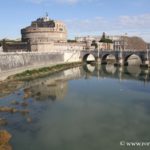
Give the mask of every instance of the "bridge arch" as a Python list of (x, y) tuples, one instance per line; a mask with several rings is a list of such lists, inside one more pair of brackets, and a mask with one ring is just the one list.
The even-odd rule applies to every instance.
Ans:
[(91, 62), (96, 61), (96, 59), (94, 55), (90, 53), (86, 54), (83, 56), (83, 62)]
[(136, 54), (129, 54), (131, 55), (127, 55), (124, 60), (124, 63), (128, 65), (141, 65), (142, 64), (142, 60), (141, 56), (140, 56)]
[(116, 61), (116, 56), (112, 54), (106, 54), (102, 56), (102, 63), (115, 63)]

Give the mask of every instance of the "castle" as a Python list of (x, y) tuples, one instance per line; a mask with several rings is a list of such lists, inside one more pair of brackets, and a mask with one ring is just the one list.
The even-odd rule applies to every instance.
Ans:
[(32, 22), (30, 26), (23, 29), (21, 29), (22, 38), (22, 42), (29, 42), (27, 41), (34, 42), (52, 42), (50, 41), (57, 42), (67, 42), (67, 31), (66, 27), (64, 23), (60, 21), (51, 20), (47, 15), (46, 17), (40, 18), (39, 18), (35, 21)]
[(45, 17), (39, 18), (35, 21), (32, 22), (31, 25), (22, 29), (21, 30), (21, 34), (22, 36), (21, 41), (11, 42), (3, 42), (3, 51), (6, 52), (26, 51), (39, 52), (46, 52), (58, 50), (60, 51), (63, 50), (83, 50), (85, 46), (85, 44), (81, 43), (71, 42), (67, 42), (67, 36), (68, 38), (67, 29), (65, 25), (62, 21), (52, 20), (46, 15)]

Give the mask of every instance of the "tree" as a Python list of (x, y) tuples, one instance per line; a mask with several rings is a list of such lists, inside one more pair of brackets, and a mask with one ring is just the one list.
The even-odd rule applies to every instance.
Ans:
[(106, 38), (105, 33), (104, 31), (101, 39), (99, 42), (108, 43), (112, 43), (114, 42), (110, 39)]
[(105, 33), (104, 31), (101, 39), (103, 41), (105, 41), (106, 38)]
[(91, 46), (94, 46), (97, 50), (98, 46), (98, 45), (95, 40), (93, 40)]
[(66, 41), (69, 43), (76, 43), (78, 41), (69, 39)]

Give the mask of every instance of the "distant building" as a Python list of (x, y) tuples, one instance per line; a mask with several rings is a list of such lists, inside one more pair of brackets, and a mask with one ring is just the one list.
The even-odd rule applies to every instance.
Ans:
[(61, 21), (51, 20), (47, 15), (46, 17), (40, 18), (39, 18), (35, 21), (32, 22), (30, 26), (25, 28), (21, 30), (22, 37), (22, 41), (25, 42), (31, 41), (32, 42), (52, 42), (50, 41), (57, 42), (66, 42), (67, 40), (67, 30), (65, 24)]
[(114, 49), (113, 44), (114, 43), (107, 43), (99, 42), (99, 44), (98, 45), (100, 50), (113, 50)]
[(101, 37), (102, 36), (86, 36), (82, 37), (75, 37), (75, 40), (78, 42), (85, 42), (89, 41), (92, 42), (93, 40), (98, 41), (100, 41)]
[(125, 36), (115, 35), (105, 35), (106, 39), (109, 39), (113, 41), (113, 44), (99, 43), (99, 45), (98, 43), (102, 37), (103, 36), (91, 36), (77, 37), (75, 38), (77, 42), (83, 42), (88, 43), (88, 45), (92, 44), (92, 41), (98, 42), (97, 43), (99, 46), (99, 49), (109, 49), (109, 47), (111, 51), (113, 46), (113, 50), (139, 50), (137, 51), (142, 50), (146, 50), (149, 45), (147, 45), (147, 44), (142, 38), (138, 37), (130, 37), (126, 35)]
[[(81, 37), (83, 36), (79, 37), (75, 37), (75, 40), (78, 42), (82, 42), (91, 41), (95, 41), (99, 42), (101, 40), (102, 36), (91, 36), (87, 35), (89, 36), (85, 36)], [(119, 40), (121, 36), (115, 35), (106, 35), (106, 38), (113, 40), (113, 41), (118, 40)]]

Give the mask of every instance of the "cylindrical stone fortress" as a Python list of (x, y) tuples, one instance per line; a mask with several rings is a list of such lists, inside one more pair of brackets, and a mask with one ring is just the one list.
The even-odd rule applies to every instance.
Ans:
[(64, 23), (60, 21), (51, 20), (47, 15), (46, 17), (40, 18), (35, 21), (32, 22), (31, 25), (21, 30), (22, 37), (22, 41), (25, 42), (30, 42), (28, 41), (35, 42), (53, 42), (66, 42), (67, 40), (67, 31), (66, 27)]

